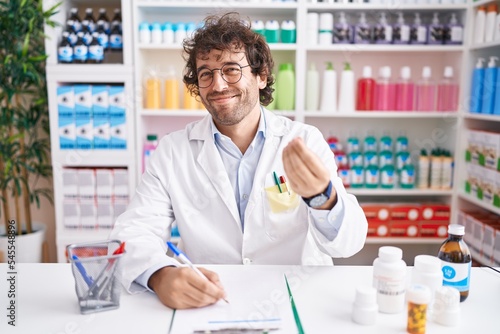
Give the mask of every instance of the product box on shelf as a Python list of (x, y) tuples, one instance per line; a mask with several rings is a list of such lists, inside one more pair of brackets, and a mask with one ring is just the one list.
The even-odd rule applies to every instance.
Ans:
[(75, 103), (75, 112), (76, 134), (76, 149), (91, 149), (93, 145), (92, 109), (92, 100), (91, 85), (74, 85)]
[(389, 229), (390, 213), (390, 208), (389, 204), (379, 203), (362, 203), (361, 206), (364, 212), (368, 222), (368, 236), (373, 237), (383, 237), (388, 236)]
[(95, 170), (96, 188), (96, 195), (98, 201), (108, 200), (108, 201), (112, 199), (113, 193), (113, 183), (114, 179), (113, 170), (111, 169), (100, 168)]
[(92, 229), (96, 227), (97, 217), (97, 212), (96, 203), (93, 199), (92, 201), (80, 200), (79, 206), (80, 208), (80, 223), (83, 228), (88, 228)]
[(110, 134), (109, 111), (109, 100), (108, 87), (104, 85), (92, 85), (92, 103), (93, 125), (93, 149), (110, 149)]
[(75, 110), (74, 90), (72, 86), (59, 86), (57, 89), (57, 98), (58, 118), (59, 140), (59, 149), (76, 149)]
[(97, 219), (96, 223), (97, 227), (102, 228), (112, 228), (114, 223), (115, 218), (114, 217), (113, 207), (113, 203), (110, 198), (109, 200), (98, 199), (97, 202), (97, 209), (96, 207), (97, 215)]
[(482, 147), (480, 154), (479, 161), (481, 165), (489, 169), (500, 171), (500, 133), (488, 132), (483, 132), (481, 137)]
[(494, 196), (497, 192), (496, 185), (496, 178), (499, 174), (494, 170), (489, 169), (485, 168), (482, 168), (482, 177), (481, 182), (482, 198), (483, 202), (493, 206), (494, 204)]
[(474, 130), (467, 130), (466, 133), (467, 142), (466, 157), (466, 161), (474, 164), (479, 165), (479, 158), (482, 145), (482, 132)]
[(129, 196), (128, 181), (128, 177), (129, 177), (127, 169), (114, 169), (113, 172), (114, 174), (113, 191), (115, 199), (119, 199), (128, 201)]
[(93, 201), (95, 198), (96, 181), (95, 178), (95, 169), (83, 168), (78, 170), (78, 195), (80, 201)]
[(389, 225), (389, 235), (392, 237), (420, 237), (420, 227), (418, 221), (401, 221), (397, 220), (395, 221), (391, 221)]
[(110, 149), (126, 149), (127, 147), (126, 115), (125, 105), (124, 86), (109, 86), (109, 108), (110, 130)]
[(78, 228), (80, 225), (80, 219), (79, 206), (77, 201), (73, 200), (66, 200), (66, 198), (63, 202), (62, 208), (63, 214), (63, 225), (67, 228)]
[(481, 175), (480, 173), (481, 167), (475, 164), (467, 163), (466, 166), (466, 174), (465, 187), (465, 191), (470, 194), (475, 198), (480, 198), (481, 190)]
[(421, 214), (421, 209), (420, 204), (414, 203), (396, 203), (391, 206), (391, 221), (389, 227), (389, 235), (395, 237), (416, 237), (420, 236), (419, 229), (419, 222)]
[(426, 203), (421, 206), (420, 234), (421, 237), (428, 237), (445, 238), (447, 235), (447, 229), (450, 222), (450, 206), (446, 204), (432, 203)]
[(64, 168), (61, 173), (62, 175), (62, 192), (64, 199), (73, 200), (77, 199), (79, 195), (78, 192), (78, 174), (77, 169), (72, 169)]
[(485, 224), (484, 229), (482, 247), (482, 254), (484, 258), (490, 259), (490, 262), (494, 257), (494, 252), (495, 242), (497, 238), (497, 233), (500, 241), (500, 220), (495, 220)]

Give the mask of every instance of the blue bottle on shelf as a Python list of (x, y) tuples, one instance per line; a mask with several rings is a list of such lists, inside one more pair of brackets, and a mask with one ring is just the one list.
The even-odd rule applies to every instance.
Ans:
[(493, 114), (496, 115), (500, 116), (500, 75), (497, 74), (497, 79), (496, 83), (494, 108), (493, 109)]
[(496, 62), (499, 58), (495, 56), (491, 56), (489, 61), (488, 66), (485, 70), (485, 73), (483, 89), (482, 108), (481, 112), (484, 114), (493, 114), (495, 102), (495, 87), (497, 82), (498, 70)]
[(474, 113), (481, 113), (482, 107), (483, 87), (485, 74), (485, 70), (483, 66), (484, 58), (478, 58), (475, 68), (472, 75), (471, 92), (469, 103), (469, 112)]

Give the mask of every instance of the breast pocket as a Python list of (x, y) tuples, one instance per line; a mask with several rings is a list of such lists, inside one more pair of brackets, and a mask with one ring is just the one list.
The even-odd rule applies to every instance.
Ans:
[(265, 209), (264, 214), (264, 223), (266, 234), (272, 238), (282, 238), (307, 230), (308, 223), (307, 220), (307, 209), (300, 205), (301, 199), (293, 190), (288, 191), (280, 192), (277, 186), (273, 186), (264, 189), (263, 204)]

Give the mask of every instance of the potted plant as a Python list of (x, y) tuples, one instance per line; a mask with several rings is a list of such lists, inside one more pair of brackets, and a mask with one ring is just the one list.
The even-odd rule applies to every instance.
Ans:
[[(55, 14), (60, 3), (45, 11), (42, 6), (43, 1), (10, 0), (0, 2), (0, 85), (0, 217), (4, 223), (0, 231), (0, 250), (7, 259), (6, 244), (6, 230), (10, 235), (14, 230), (17, 235), (14, 239), (16, 243), (16, 262), (40, 262), (42, 244), (44, 240), (45, 226), (33, 224), (30, 206), (34, 202), (39, 208), (41, 196), (52, 202), (51, 190), (40, 185), (40, 179), (50, 179), (52, 175), (50, 160), (50, 148), (46, 78), (45, 73), (45, 63), (46, 57), (44, 43), (44, 24), (55, 26), (55, 22), (51, 21), (50, 17)], [(40, 244), (34, 246), (39, 254), (33, 259), (30, 251), (21, 243), (30, 235), (35, 235)], [(34, 239), (27, 242), (33, 243)]]

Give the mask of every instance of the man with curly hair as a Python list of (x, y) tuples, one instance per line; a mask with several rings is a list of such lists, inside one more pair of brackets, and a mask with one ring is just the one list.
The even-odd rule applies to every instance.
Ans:
[(166, 254), (165, 241), (170, 238), (172, 224), (177, 223), (181, 237), (180, 247), (194, 264), (265, 264), (332, 265), (332, 257), (350, 257), (363, 247), (367, 231), (367, 220), (355, 197), (347, 193), (338, 176), (333, 154), (318, 128), (275, 115), (263, 107), (272, 102), (274, 62), (269, 48), (262, 36), (253, 32), (247, 22), (241, 19), (237, 13), (228, 13), (221, 16), (209, 16), (191, 39), (185, 40), (183, 45), (186, 63), (184, 81), (192, 94), (200, 99), (209, 113), (206, 117), (164, 137), (150, 161), (127, 211), (118, 218), (111, 236), (126, 242), (128, 255), (123, 258), (123, 283), (129, 292), (149, 290), (155, 292), (164, 305), (178, 309), (200, 307), (212, 304), (225, 297), (225, 292), (215, 272), (199, 267), (208, 281)]

